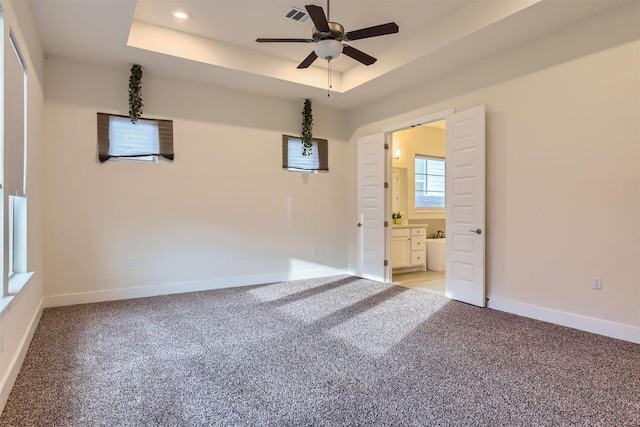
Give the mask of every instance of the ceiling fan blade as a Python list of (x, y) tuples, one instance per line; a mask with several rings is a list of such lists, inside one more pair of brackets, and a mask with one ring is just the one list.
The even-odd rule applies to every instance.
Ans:
[(308, 68), (318, 57), (314, 50), (296, 67), (300, 69)]
[(306, 5), (305, 7), (315, 26), (318, 31), (325, 32), (330, 32), (329, 25), (325, 14), (322, 7), (314, 5)]
[(284, 42), (298, 42), (311, 43), (314, 41), (311, 39), (287, 38), (258, 38), (257, 37), (256, 42), (263, 43)]
[(396, 33), (400, 30), (398, 26), (395, 22), (388, 23), (370, 27), (348, 32), (344, 37), (348, 40), (355, 40), (379, 36)]
[(343, 49), (342, 53), (360, 62), (365, 65), (369, 66), (377, 61), (377, 59), (357, 49), (345, 44), (343, 45)]

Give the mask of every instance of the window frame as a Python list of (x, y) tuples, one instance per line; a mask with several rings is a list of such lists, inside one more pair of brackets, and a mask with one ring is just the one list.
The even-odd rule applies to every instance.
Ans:
[(9, 243), (9, 254), (8, 275), (9, 279), (16, 274), (27, 273), (27, 197), (23, 196), (9, 195), (8, 200), (9, 204), (8, 209), (9, 231), (8, 235)]
[[(2, 249), (0, 253), (3, 259), (2, 276), (2, 299), (0, 299), (0, 312), (6, 308), (14, 296), (22, 290), (33, 274), (27, 271), (28, 264), (27, 239), (27, 208), (28, 204), (27, 191), (27, 167), (29, 86), (28, 67), (19, 42), (11, 27), (7, 34), (4, 29), (4, 17), (0, 9), (0, 27), (8, 41), (3, 37), (1, 56), (7, 55), (6, 48), (14, 53), (21, 71), (22, 88), (20, 101), (12, 101), (17, 93), (8, 94), (6, 90), (1, 98), (4, 105), (2, 118), (4, 131), (2, 142), (4, 167), (3, 172), (3, 181), (0, 192), (2, 199)], [(6, 76), (15, 74), (7, 71), (12, 65), (5, 60), (1, 74), (5, 85), (9, 84), (13, 88), (19, 88), (18, 82), (8, 81)], [(7, 156), (8, 149), (11, 153)]]
[[(446, 158), (444, 157), (432, 155), (428, 155), (416, 153), (414, 158), (413, 197), (413, 205), (414, 211), (423, 213), (434, 212), (442, 212), (446, 210)], [(425, 192), (428, 192), (428, 182), (426, 178), (430, 174), (426, 173), (422, 174), (417, 172), (416, 163), (418, 159), (423, 160), (429, 160), (442, 161), (444, 168), (444, 175), (439, 175), (431, 174), (435, 176), (443, 176), (444, 189), (443, 192), (444, 206), (418, 206), (416, 194), (418, 192), (416, 184), (417, 176), (421, 175), (425, 176)]]
[(14, 254), (15, 250), (14, 241), (14, 232), (15, 226), (14, 221), (13, 196), (9, 195), (7, 200), (8, 206), (7, 212), (8, 216), (8, 233), (7, 237), (8, 245), (8, 253), (7, 274), (9, 280), (15, 272), (14, 263)]

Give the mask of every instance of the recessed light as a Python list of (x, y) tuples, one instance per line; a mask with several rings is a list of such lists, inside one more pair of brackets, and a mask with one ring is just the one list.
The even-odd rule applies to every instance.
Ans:
[(176, 10), (172, 12), (173, 17), (181, 21), (183, 21), (189, 19), (189, 15), (186, 11), (182, 10)]

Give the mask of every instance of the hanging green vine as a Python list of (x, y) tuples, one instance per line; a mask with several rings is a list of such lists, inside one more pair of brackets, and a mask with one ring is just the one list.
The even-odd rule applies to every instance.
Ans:
[(140, 117), (141, 117), (143, 104), (142, 100), (141, 91), (142, 68), (139, 64), (134, 64), (131, 69), (131, 75), (129, 81), (129, 115), (131, 122), (135, 124)]
[(302, 114), (303, 118), (302, 125), (301, 142), (302, 140), (302, 156), (309, 156), (312, 154), (313, 142), (312, 144), (313, 133), (312, 135), (313, 120), (311, 103), (310, 99), (306, 99), (304, 103)]

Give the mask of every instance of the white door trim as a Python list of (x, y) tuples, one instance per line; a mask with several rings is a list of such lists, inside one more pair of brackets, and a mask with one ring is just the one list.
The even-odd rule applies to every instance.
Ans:
[(435, 113), (426, 116), (422, 116), (385, 127), (382, 130), (385, 134), (410, 128), (415, 127), (442, 120), (446, 120), (450, 115), (455, 113), (455, 109), (451, 108)]
[(388, 221), (388, 225), (385, 229), (385, 260), (387, 260), (388, 265), (385, 270), (384, 283), (392, 283), (392, 271), (391, 248), (392, 243), (391, 238), (391, 233), (393, 221), (391, 218), (392, 207), (391, 190), (392, 164), (392, 151), (393, 147), (392, 140), (392, 134), (389, 132), (383, 132), (385, 144), (384, 155), (385, 175), (384, 179), (385, 183), (388, 183), (388, 188), (385, 189), (385, 196), (384, 215), (385, 221)]
[[(424, 116), (421, 116), (385, 127), (382, 130), (385, 136), (385, 141), (388, 145), (389, 149), (385, 150), (385, 171), (386, 175), (385, 178), (386, 182), (390, 182), (392, 167), (392, 157), (391, 153), (392, 141), (392, 133), (398, 131), (405, 130), (414, 127), (416, 127), (443, 120), (447, 120), (451, 115), (455, 113), (455, 109), (451, 108)], [(385, 249), (385, 257), (391, 265), (391, 231), (392, 227), (391, 214), (392, 213), (390, 191), (386, 191), (385, 216), (389, 222), (390, 226), (386, 229), (385, 238), (386, 242)], [(385, 275), (385, 283), (392, 283), (392, 267), (390, 264)]]

